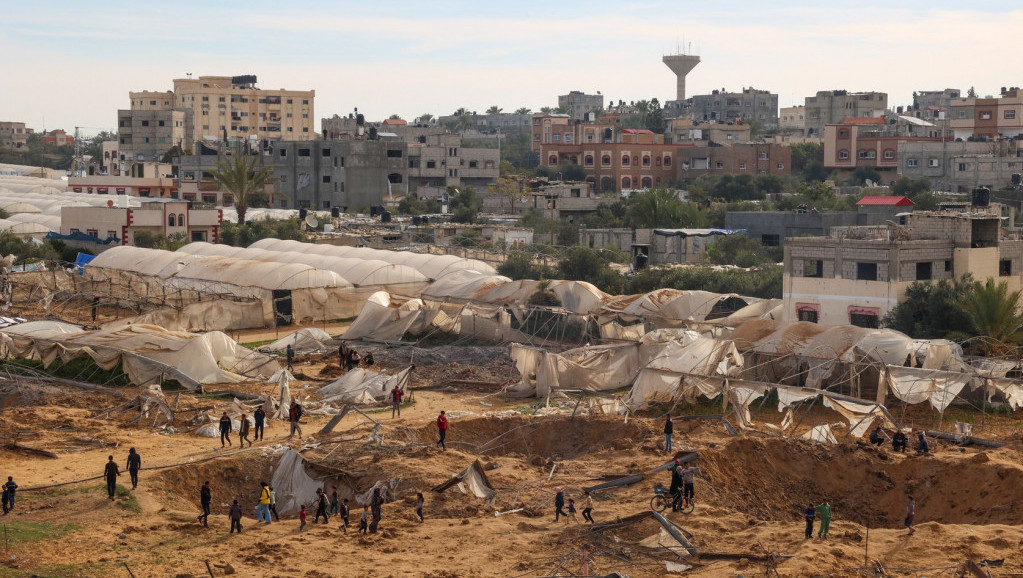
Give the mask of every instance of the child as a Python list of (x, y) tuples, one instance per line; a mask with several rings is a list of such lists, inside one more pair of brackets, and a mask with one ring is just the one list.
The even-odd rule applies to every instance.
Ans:
[(423, 510), (425, 500), (423, 495), (420, 491), (418, 494), (417, 492), (416, 507), (416, 513), (419, 518), (421, 523), (424, 521)]
[(361, 516), (359, 530), (359, 532), (364, 534), (368, 533), (368, 524), (370, 516), (369, 506), (366, 505)]
[(242, 532), (241, 522), (242, 514), (242, 508), (237, 499), (235, 499), (229, 510), (229, 516), (231, 524), (230, 531), (229, 533), (234, 533), (236, 529), (239, 534)]
[(585, 492), (584, 508), (582, 511), (582, 513), (584, 520), (588, 521), (592, 524), (594, 521), (591, 514), (593, 505), (592, 497), (589, 492)]
[(576, 516), (575, 500), (571, 498), (568, 501), (568, 523), (578, 523)]
[(342, 528), (347, 535), (347, 528), (349, 524), (350, 509), (349, 504), (348, 498), (344, 499), (340, 509), (340, 515), (342, 519)]
[(804, 515), (806, 523), (805, 534), (805, 539), (810, 539), (812, 538), (814, 523), (816, 515), (816, 511), (813, 504), (811, 502), (804, 511)]
[(299, 532), (303, 531), (306, 524), (307, 513), (305, 505), (302, 505), (299, 515), (300, 521), (300, 525)]

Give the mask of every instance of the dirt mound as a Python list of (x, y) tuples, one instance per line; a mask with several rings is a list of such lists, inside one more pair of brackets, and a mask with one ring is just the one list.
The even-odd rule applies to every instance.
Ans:
[[(585, 455), (595, 455), (603, 451), (630, 448), (645, 440), (654, 432), (647, 421), (631, 420), (625, 425), (620, 418), (572, 418), (564, 416), (553, 416), (545, 418), (514, 417), (484, 417), (450, 421), (447, 444), (483, 455), (498, 456), (517, 454), (528, 456), (540, 456), (551, 459), (571, 459)], [(431, 424), (415, 430), (421, 441), (436, 441), (436, 425)]]
[(789, 521), (796, 518), (809, 501), (816, 503), (829, 498), (836, 517), (874, 527), (893, 524), (902, 518), (908, 495), (915, 497), (919, 519), (950, 524), (1023, 524), (1023, 509), (1011, 507), (1008, 498), (1023, 481), (1023, 469), (1014, 464), (998, 461), (987, 454), (927, 456), (892, 455), (862, 443), (828, 446), (797, 443), (792, 440), (744, 438), (732, 441), (720, 449), (701, 452), (700, 466), (707, 483), (704, 489), (738, 510), (761, 520)]

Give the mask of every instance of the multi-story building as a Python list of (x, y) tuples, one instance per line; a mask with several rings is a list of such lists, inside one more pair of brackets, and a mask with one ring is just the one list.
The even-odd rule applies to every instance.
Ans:
[(791, 173), (791, 149), (785, 145), (770, 143), (737, 143), (729, 147), (704, 145), (688, 147), (684, 146), (676, 149), (677, 163), (677, 179), (682, 183), (704, 175), (739, 174), (766, 175), (786, 175)]
[(170, 164), (147, 162), (131, 164), (128, 170), (117, 174), (100, 174), (84, 176), (70, 176), (68, 182), (68, 188), (76, 193), (106, 195), (126, 195), (130, 197), (137, 197), (161, 199), (178, 199), (178, 184)]
[(729, 146), (739, 143), (745, 143), (751, 140), (751, 126), (743, 123), (728, 123), (717, 121), (696, 121), (689, 118), (677, 118), (671, 120), (666, 131), (665, 140), (673, 144), (710, 144), (722, 146)]
[(20, 148), (26, 146), (28, 135), (32, 134), (33, 130), (26, 127), (26, 124), (22, 122), (6, 121), (0, 121), (0, 144), (6, 147), (13, 148)]
[(824, 129), (824, 165), (826, 169), (837, 171), (841, 174), (847, 175), (861, 167), (868, 167), (874, 169), (881, 175), (883, 184), (894, 181), (900, 164), (899, 145), (910, 141), (941, 142), (941, 137), (919, 136), (910, 136), (902, 133), (908, 132), (910, 127), (917, 127), (913, 122), (925, 122), (919, 119), (907, 118), (906, 130), (899, 130), (900, 123), (892, 125), (883, 117), (869, 117), (867, 118), (848, 118), (837, 124), (827, 124)]
[(884, 315), (904, 299), (907, 287), (913, 282), (956, 278), (967, 273), (982, 281), (989, 278), (1008, 281), (1009, 290), (1020, 290), (1023, 279), (1023, 240), (1000, 230), (1001, 212), (999, 205), (986, 206), (986, 201), (982, 200), (964, 212), (916, 212), (907, 216), (905, 226), (891, 225), (864, 227), (832, 228), (830, 236), (790, 238), (786, 241), (783, 280), (784, 318), (833, 325), (851, 324), (866, 327), (877, 327)]
[[(471, 129), (483, 134), (491, 134), (516, 135), (530, 132), (533, 114), (504, 113), (506, 112), (491, 114), (473, 112), (469, 114), (471, 125)], [(461, 115), (439, 116), (434, 123), (418, 123), (422, 126), (443, 127), (461, 121)]]
[(913, 104), (907, 112), (913, 116), (934, 122), (946, 120), (953, 100), (960, 98), (960, 90), (947, 88), (940, 91), (917, 91), (913, 93)]
[(1023, 174), (1023, 147), (1020, 140), (1003, 140), (991, 141), (908, 141), (899, 143), (897, 156), (901, 159), (898, 169), (899, 175), (914, 178), (927, 177), (935, 191), (969, 192), (982, 186), (995, 190), (1018, 185), (1018, 175)]
[(848, 118), (859, 118), (880, 117), (884, 115), (887, 109), (887, 103), (888, 97), (886, 93), (874, 92), (851, 93), (845, 90), (835, 90), (831, 91), (819, 91), (814, 97), (805, 97), (805, 118), (806, 136), (819, 137), (826, 125), (840, 123)]
[(566, 112), (571, 119), (576, 120), (582, 120), (586, 119), (588, 113), (600, 114), (603, 110), (604, 106), (604, 96), (599, 92), (594, 95), (589, 95), (579, 91), (571, 91), (566, 95), (559, 95), (558, 100), (558, 108)]
[(139, 206), (129, 207), (123, 202), (115, 202), (109, 207), (64, 206), (61, 210), (61, 235), (67, 243), (94, 251), (101, 251), (115, 245), (134, 245), (138, 233), (143, 231), (162, 236), (183, 235), (186, 240), (195, 241), (217, 242), (222, 221), (222, 211), (217, 209), (192, 209), (186, 200), (148, 199)]
[(629, 254), (633, 259), (642, 254), (648, 264), (696, 264), (702, 262), (708, 246), (720, 237), (728, 235), (728, 231), (717, 229), (632, 229), (617, 228), (613, 229), (581, 229), (579, 233), (579, 245), (593, 249), (606, 248)]
[(1000, 138), (1013, 139), (1023, 136), (1023, 91), (1016, 87), (1003, 89), (999, 98), (957, 98), (952, 100), (950, 107), (950, 124), (954, 135), (957, 139), (992, 140)]
[(803, 105), (788, 107), (781, 107), (779, 114), (779, 133), (783, 135), (796, 136), (800, 136), (804, 135), (806, 129), (805, 112), (805, 106)]
[(171, 110), (184, 110), (191, 115), (191, 140), (220, 140), (237, 141), (250, 139), (307, 140), (315, 138), (314, 91), (278, 90), (264, 90), (256, 87), (257, 79), (254, 75), (237, 76), (207, 76), (174, 80), (174, 90), (165, 92), (142, 91), (129, 93), (132, 111)]
[(98, 160), (99, 172), (103, 174), (116, 176), (121, 174), (120, 165), (121, 158), (119, 156), (120, 145), (118, 140), (103, 141), (101, 145), (102, 154), (102, 158)]
[(414, 193), (422, 187), (446, 188), (451, 187), (470, 186), (482, 191), (499, 176), (499, 151), (495, 148), (479, 148), (462, 146), (462, 136), (458, 134), (444, 134), (422, 135), (416, 140), (407, 143), (408, 151), (408, 190)]
[(693, 96), (690, 100), (690, 113), (693, 119), (699, 121), (711, 121), (734, 122), (741, 120), (748, 122), (753, 121), (758, 122), (764, 131), (771, 131), (777, 129), (779, 125), (778, 104), (778, 95), (765, 90), (759, 90), (752, 88), (745, 88), (739, 93), (714, 90), (712, 94)]
[(153, 110), (118, 110), (118, 142), (120, 146), (120, 170), (125, 171), (133, 162), (156, 162), (161, 160), (164, 155), (174, 147), (187, 154), (193, 150), (193, 137), (192, 116), (187, 110), (157, 109)]
[(61, 129), (56, 129), (52, 131), (44, 131), (42, 135), (42, 140), (44, 144), (55, 146), (74, 146), (75, 141), (74, 136), (67, 134), (65, 130)]

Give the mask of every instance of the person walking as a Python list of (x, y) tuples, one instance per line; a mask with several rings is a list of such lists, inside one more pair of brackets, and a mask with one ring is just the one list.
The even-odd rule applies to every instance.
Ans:
[(576, 516), (577, 511), (575, 505), (575, 500), (569, 497), (568, 502), (568, 523), (578, 523)]
[(2, 504), (2, 509), (3, 515), (7, 515), (10, 510), (9, 504), (10, 498), (10, 493), (5, 485), (2, 489), (2, 495), (0, 495), (0, 504)]
[(342, 371), (346, 370), (347, 352), (347, 345), (343, 340), (340, 344), (338, 349), (339, 365)]
[(254, 413), (254, 426), (255, 426), (253, 438), (261, 441), (263, 438), (266, 415), (265, 411), (261, 405)]
[(316, 515), (314, 522), (319, 523), (320, 518), (322, 515), (324, 524), (328, 523), (328, 513), (327, 515), (328, 502), (326, 494), (320, 488), (316, 488), (316, 504), (317, 508)]
[(268, 526), (271, 522), (270, 513), (270, 496), (271, 492), (267, 483), (265, 481), (261, 483), (261, 487), (257, 509), (258, 513), (257, 520), (262, 523), (265, 519), (265, 522)]
[(300, 509), (299, 516), (300, 522), (300, 526), (299, 531), (302, 532), (306, 524), (307, 514), (306, 506), (303, 504)]
[(302, 438), (302, 431), (299, 422), (303, 412), (300, 405), (293, 401), (289, 410), (289, 415), (290, 431), (288, 439), (292, 439), (297, 431), (300, 441)]
[(115, 498), (115, 494), (117, 477), (120, 473), (118, 466), (114, 460), (114, 456), (110, 455), (107, 463), (105, 466), (104, 474), (106, 481), (109, 500), (113, 501)]
[(364, 506), (364, 508), (360, 520), (359, 533), (365, 534), (368, 533), (368, 524), (370, 516), (369, 506)]
[(805, 531), (805, 539), (810, 539), (812, 538), (814, 522), (816, 517), (816, 511), (813, 504), (809, 503), (807, 507), (804, 511), (804, 516), (806, 524)]
[(818, 534), (818, 538), (826, 539), (829, 529), (832, 516), (832, 510), (828, 499), (824, 499), (822, 503), (815, 507), (815, 511), (819, 514), (820, 520), (820, 524)]
[(442, 409), (436, 421), (439, 434), (439, 440), (436, 445), (441, 446), (443, 451), (446, 451), (445, 439), (448, 428), (448, 421), (445, 413)]
[(425, 502), (423, 494), (418, 491), (416, 501), (416, 513), (419, 518), (421, 523), (424, 523), (423, 509)]
[(329, 513), (332, 515), (338, 515), (340, 506), (339, 498), (336, 486), (333, 486), (330, 501), (330, 508)]
[(18, 484), (15, 483), (12, 476), (8, 476), (7, 482), (3, 484), (3, 489), (7, 491), (8, 495), (8, 511), (14, 510), (15, 504), (15, 495)]
[(400, 417), (401, 408), (401, 404), (403, 393), (401, 389), (397, 385), (391, 390), (392, 414), (392, 420), (397, 413), (397, 417)]
[(208, 519), (211, 509), (211, 490), (209, 481), (205, 481), (200, 491), (200, 498), (201, 506), (203, 511), (196, 519), (202, 523), (204, 527), (208, 527)]
[(584, 498), (582, 514), (584, 521), (589, 521), (591, 524), (594, 523), (592, 516), (593, 503), (591, 494), (588, 492), (584, 492)]
[(559, 521), (560, 517), (566, 517), (567, 519), (567, 514), (563, 510), (565, 503), (565, 497), (562, 488), (556, 488), (555, 502), (554, 500), (555, 510), (555, 522)]
[(286, 348), (286, 353), (287, 371), (293, 371), (293, 363), (295, 355), (295, 351), (291, 344), (288, 344)]
[(904, 524), (908, 531), (908, 535), (912, 535), (916, 532), (913, 526), (915, 515), (915, 501), (913, 496), (909, 496), (907, 503)]
[(250, 429), (250, 425), (248, 420), (246, 414), (242, 413), (240, 417), (239, 432), (240, 445), (243, 449), (245, 446), (245, 442), (248, 441), (250, 448), (252, 445), (252, 441), (248, 438)]
[(674, 425), (672, 420), (670, 414), (666, 416), (664, 427), (665, 445), (666, 453), (671, 453), (672, 449), (673, 433)]
[(370, 533), (375, 533), (382, 518), (382, 505), (384, 501), (380, 488), (374, 489), (371, 503), (372, 519), (369, 528)]
[(347, 529), (349, 525), (350, 509), (349, 505), (349, 501), (346, 497), (341, 505), (340, 514), (342, 521), (342, 528), (347, 535)]
[(276, 495), (273, 487), (268, 485), (270, 493), (270, 510), (273, 515), (274, 519), (279, 522), (279, 516), (276, 509)]
[(229, 510), (230, 525), (230, 534), (234, 533), (236, 529), (239, 534), (242, 533), (241, 518), (242, 520), (242, 509), (237, 499), (234, 499), (232, 505)]
[(136, 490), (138, 483), (138, 473), (141, 467), (140, 453), (139, 455), (133, 446), (129, 451), (126, 468), (129, 472), (132, 485), (132, 490)]
[(232, 445), (230, 438), (230, 433), (232, 429), (232, 422), (226, 411), (224, 411), (219, 421), (220, 435), (222, 446), (222, 448), (225, 447), (225, 439), (228, 446)]

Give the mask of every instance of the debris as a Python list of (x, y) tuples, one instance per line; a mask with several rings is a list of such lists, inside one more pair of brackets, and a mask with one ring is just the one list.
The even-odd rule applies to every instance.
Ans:
[(925, 435), (932, 437), (945, 440), (953, 441), (960, 445), (969, 445), (971, 444), (985, 447), (996, 448), (1001, 448), (1004, 444), (1000, 442), (967, 436), (963, 436), (932, 430), (927, 430)]
[(448, 480), (438, 485), (431, 489), (432, 492), (440, 493), (455, 485), (464, 483), (475, 496), (481, 498), (490, 499), (497, 495), (494, 489), (487, 478), (483, 468), (479, 460), (475, 460), (470, 466), (458, 474), (454, 475)]
[(652, 511), (651, 513), (653, 516), (669, 534), (687, 550), (691, 556), (697, 556), (697, 551), (682, 534), (677, 527), (658, 512)]
[(694, 568), (693, 566), (683, 564), (669, 561), (666, 561), (666, 571), (670, 572), (679, 573), (683, 573)]
[(524, 510), (524, 508), (518, 508), (514, 509), (501, 512), (495, 511), (494, 513), (495, 517), (499, 517), (499, 516), (507, 514), (516, 513)]

